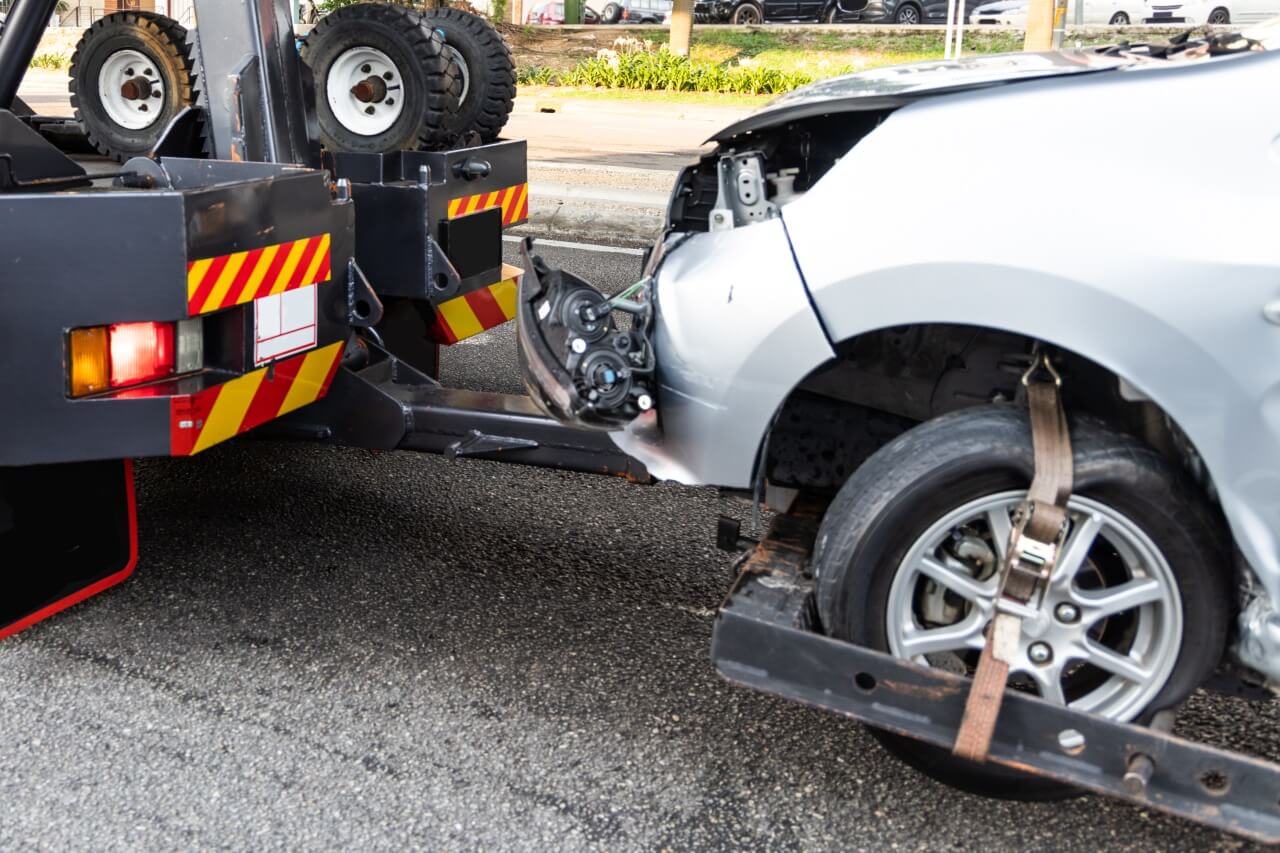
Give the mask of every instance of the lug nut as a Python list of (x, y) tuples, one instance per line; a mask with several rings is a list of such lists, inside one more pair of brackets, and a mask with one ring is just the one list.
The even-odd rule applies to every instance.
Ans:
[(1052, 650), (1048, 644), (1042, 642), (1038, 642), (1030, 645), (1027, 652), (1029, 660), (1038, 665), (1046, 664), (1052, 660), (1053, 655)]
[(1068, 603), (1061, 603), (1055, 609), (1055, 616), (1058, 621), (1069, 624), (1077, 622), (1080, 618), (1080, 613), (1079, 608), (1072, 604)]

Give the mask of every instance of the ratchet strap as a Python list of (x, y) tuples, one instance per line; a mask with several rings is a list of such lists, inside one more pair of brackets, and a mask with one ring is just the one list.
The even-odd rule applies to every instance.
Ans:
[(1028, 402), (1032, 435), (1034, 475), (1026, 498), (1016, 511), (1003, 565), (1001, 569), (995, 610), (968, 697), (953, 751), (954, 755), (980, 762), (985, 762), (1006, 687), (1010, 666), (1016, 660), (1023, 618), (1035, 613), (1057, 560), (1067, 528), (1066, 504), (1072, 490), (1073, 462), (1068, 428), (1060, 394), (1061, 379), (1045, 354), (1040, 353), (1022, 378)]

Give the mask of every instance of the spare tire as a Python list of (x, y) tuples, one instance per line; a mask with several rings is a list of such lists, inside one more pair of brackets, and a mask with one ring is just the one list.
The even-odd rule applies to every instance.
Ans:
[(150, 153), (175, 115), (193, 102), (194, 70), (185, 28), (173, 19), (145, 12), (120, 12), (104, 16), (87, 29), (77, 45), (71, 61), (69, 87), (71, 104), (92, 145), (102, 154), (120, 161)]
[(456, 115), (446, 121), (443, 136), (452, 136), (445, 142), (450, 142), (474, 132), (486, 143), (497, 139), (513, 107), (516, 89), (515, 69), (509, 48), (497, 30), (478, 16), (457, 9), (443, 8), (423, 11), (422, 15), (425, 22), (443, 37), (446, 53), (456, 60), (462, 71), (461, 103)]
[(315, 77), (316, 111), (323, 145), (332, 152), (385, 153), (434, 143), (457, 109), (461, 83), (443, 48), (443, 40), (411, 8), (381, 3), (364, 3), (341, 8), (322, 18), (304, 41), (301, 56)]

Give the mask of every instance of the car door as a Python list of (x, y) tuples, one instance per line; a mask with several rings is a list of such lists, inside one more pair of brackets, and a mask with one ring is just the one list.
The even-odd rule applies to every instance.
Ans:
[(766, 21), (775, 20), (791, 20), (796, 18), (798, 13), (798, 0), (763, 0), (763, 14)]
[(805, 20), (817, 20), (823, 11), (826, 4), (826, 0), (797, 0), (795, 6), (794, 17)]

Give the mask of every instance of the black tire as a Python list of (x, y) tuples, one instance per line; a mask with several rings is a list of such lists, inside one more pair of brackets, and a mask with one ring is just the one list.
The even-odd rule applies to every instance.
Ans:
[[(851, 476), (828, 509), (820, 530), (814, 558), (819, 615), (829, 635), (887, 652), (886, 612), (891, 581), (908, 548), (940, 517), (970, 500), (1028, 487), (1033, 467), (1029, 422), (1025, 412), (1012, 406), (990, 406), (963, 410), (919, 425), (877, 452)], [(1177, 660), (1165, 685), (1137, 717), (1142, 720), (1183, 700), (1211, 673), (1223, 654), (1230, 615), (1228, 548), (1222, 526), (1185, 478), (1152, 449), (1089, 418), (1071, 420), (1076, 495), (1092, 498), (1118, 510), (1141, 528), (1165, 557), (1176, 580), (1183, 612), (1183, 637)], [(922, 772), (945, 783), (980, 795), (1029, 800), (1055, 799), (1077, 793), (1074, 789), (998, 766), (976, 764), (954, 757), (948, 750), (880, 731), (874, 732), (889, 750)]]
[(1226, 8), (1218, 7), (1211, 11), (1207, 21), (1208, 25), (1229, 25), (1231, 21), (1229, 12)]
[[(76, 119), (81, 123), (92, 146), (103, 155), (122, 162), (132, 157), (147, 155), (153, 150), (173, 117), (193, 102), (194, 70), (185, 28), (170, 18), (146, 12), (118, 12), (103, 17), (88, 28), (78, 43), (71, 60), (68, 89)], [(153, 108), (155, 119), (145, 127), (131, 129), (113, 119), (102, 99), (100, 76), (104, 65), (114, 56), (125, 50), (137, 52), (151, 61), (151, 67), (138, 71), (152, 71), (163, 86), (163, 95), (147, 100), (146, 107)]]
[[(364, 3), (341, 8), (323, 17), (305, 39), (301, 55), (315, 78), (316, 108), (322, 144), (332, 152), (383, 153), (439, 144), (441, 132), (451, 120), (458, 103), (458, 83), (456, 72), (443, 52), (443, 40), (409, 7), (378, 3)], [(329, 76), (335, 65), (349, 51), (362, 47), (375, 49), (392, 61), (403, 82), (400, 113), (391, 125), (375, 133), (361, 133), (343, 123), (329, 100)]]
[(833, 24), (837, 23), (839, 12), (838, 4), (833, 3), (829, 9), (827, 10), (822, 19), (825, 24)]
[(900, 5), (895, 13), (894, 18), (894, 22), (899, 25), (917, 25), (922, 23), (922, 15), (919, 7), (911, 3)]
[(1116, 26), (1126, 26), (1130, 24), (1130, 19), (1127, 13), (1123, 12), (1116, 12), (1109, 21), (1109, 25)]
[(478, 134), (482, 142), (488, 143), (497, 139), (512, 110), (516, 91), (515, 69), (509, 48), (497, 30), (481, 18), (458, 9), (442, 8), (427, 10), (422, 13), (427, 26), (434, 28), (442, 37), (447, 47), (465, 66), (465, 88), (457, 114), (447, 121), (445, 127), (457, 138), (473, 132)]
[(622, 11), (620, 6), (615, 3), (609, 3), (603, 9), (601, 15), (601, 21), (605, 24), (615, 24), (620, 20)]
[(730, 18), (730, 23), (737, 25), (755, 25), (763, 23), (763, 12), (760, 6), (753, 2), (742, 2), (733, 9)]

